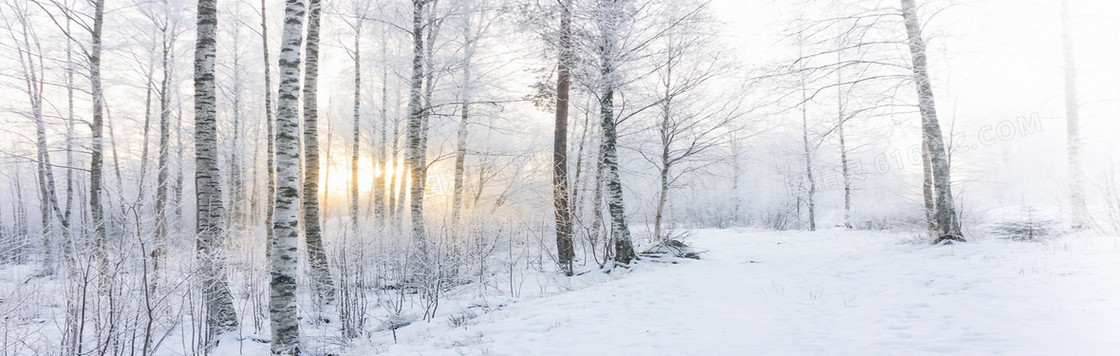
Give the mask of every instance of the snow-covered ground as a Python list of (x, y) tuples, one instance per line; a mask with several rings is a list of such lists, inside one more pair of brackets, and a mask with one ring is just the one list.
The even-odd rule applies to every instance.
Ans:
[(706, 251), (703, 260), (674, 264), (641, 262), (633, 271), (616, 273), (603, 282), (551, 296), (517, 302), (477, 316), (458, 327), (444, 319), (417, 323), (398, 330), (398, 343), (385, 333), (366, 344), (356, 344), (347, 354), (436, 355), (905, 355), (934, 354), (997, 355), (1120, 355), (1120, 239), (1088, 235), (1059, 237), (1041, 243), (987, 239), (951, 246), (930, 246), (914, 242), (913, 235), (838, 230), (809, 233), (744, 230), (696, 230), (690, 243)]

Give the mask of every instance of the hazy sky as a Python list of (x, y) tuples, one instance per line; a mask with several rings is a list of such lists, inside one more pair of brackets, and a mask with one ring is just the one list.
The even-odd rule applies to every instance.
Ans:
[[(1062, 200), (1066, 177), (1063, 71), (1058, 0), (919, 0), (928, 19), (932, 9), (944, 9), (927, 24), (934, 88), (943, 125), (960, 146), (978, 146), (954, 155), (954, 178), (972, 198), (976, 196), (1004, 205), (1021, 200), (1051, 205)], [(1120, 146), (1120, 58), (1120, 0), (1071, 0), (1085, 152), (1085, 168), (1090, 194), (1112, 163), (1120, 167)], [(795, 51), (781, 33), (803, 8), (840, 0), (713, 0), (713, 12), (726, 26), (721, 38), (747, 69), (790, 62)], [(107, 54), (108, 78), (106, 84), (122, 138), (135, 131), (143, 91), (134, 86), (140, 77), (130, 65), (129, 53), (121, 45), (145, 27), (124, 28), (131, 18), (113, 16), (110, 28), (122, 28), (112, 34)], [(324, 112), (333, 109), (339, 125), (349, 119), (350, 60), (341, 49), (351, 40), (344, 24), (334, 23), (335, 30), (326, 30), (320, 97)], [(509, 106), (501, 124), (533, 147), (546, 143), (551, 127), (550, 114), (537, 108)], [(979, 137), (999, 126), (1037, 116), (1042, 128), (1036, 132), (1007, 136), (1002, 139), (983, 141)], [(917, 130), (907, 126), (898, 137), (890, 137), (889, 147), (877, 146), (860, 153), (865, 156), (888, 154), (891, 149), (904, 151), (917, 143)], [(535, 76), (511, 69), (512, 74), (491, 81), (505, 85), (512, 97), (521, 98)], [(540, 58), (535, 38), (519, 37), (526, 43), (504, 43), (505, 47), (525, 47), (516, 53), (532, 62)], [(279, 0), (269, 0), (273, 9), (270, 14), (273, 33), (279, 28)], [(19, 138), (21, 152), (29, 152), (30, 141), (18, 130), (0, 135)], [(256, 44), (245, 49), (248, 61), (255, 64)], [(29, 121), (9, 115), (3, 119), (26, 126)], [(897, 6), (897, 0), (867, 0), (887, 6)], [(863, 185), (869, 189), (884, 189), (882, 185), (868, 182)], [(773, 152), (760, 152), (775, 159), (789, 158)], [(223, 42), (221, 55), (228, 55), (230, 42)], [(771, 135), (762, 135), (758, 141), (780, 140)], [(894, 187), (909, 193), (919, 192), (911, 187)], [(248, 85), (258, 85), (255, 73)], [(906, 177), (906, 185), (921, 181)], [(9, 92), (17, 87), (2, 87), (0, 91)], [(398, 41), (404, 39), (399, 32), (392, 35)], [(509, 67), (542, 65), (537, 62)], [(377, 57), (380, 53), (366, 53), (367, 58)], [(379, 43), (369, 43), (366, 48), (377, 48)], [(189, 92), (189, 83), (183, 82), (185, 92)], [(189, 56), (189, 46), (180, 55)], [(820, 153), (832, 158), (832, 151)], [(247, 31), (242, 36), (256, 36)]]
[[(977, 148), (954, 156), (955, 179), (976, 195), (998, 204), (1012, 203), (1018, 199), (1030, 203), (1051, 204), (1062, 199), (1066, 172), (1064, 82), (1061, 42), (1059, 0), (932, 0), (922, 9), (944, 8), (925, 28), (930, 45), (935, 95), (944, 130), (953, 133), (961, 144)], [(1119, 165), (1116, 144), (1120, 139), (1120, 45), (1120, 0), (1070, 0), (1085, 153), (1084, 160), (1091, 195), (1110, 165)], [(725, 39), (737, 48), (741, 61), (761, 65), (788, 60), (793, 49), (783, 49), (781, 31), (793, 19), (797, 18), (801, 4), (820, 2), (714, 0), (715, 13), (729, 27)], [(980, 135), (990, 135), (993, 127), (1036, 115), (1042, 124), (1040, 132), (1018, 133), (995, 140), (979, 140)], [(897, 7), (897, 0), (883, 0), (883, 4)]]

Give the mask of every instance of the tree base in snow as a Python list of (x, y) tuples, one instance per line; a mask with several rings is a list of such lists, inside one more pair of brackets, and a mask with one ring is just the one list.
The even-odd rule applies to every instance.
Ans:
[(944, 234), (935, 240), (934, 245), (947, 245), (960, 242), (960, 243), (967, 242), (963, 236), (954, 234)]

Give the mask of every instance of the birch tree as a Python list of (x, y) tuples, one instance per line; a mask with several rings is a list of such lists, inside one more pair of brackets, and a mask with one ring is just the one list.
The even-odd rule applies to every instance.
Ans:
[(614, 252), (613, 261), (626, 266), (636, 257), (625, 213), (625, 206), (618, 157), (617, 143), (618, 135), (614, 104), (614, 98), (617, 82), (617, 57), (623, 48), (618, 47), (618, 32), (622, 29), (625, 13), (626, 0), (602, 0), (595, 15), (599, 38), (599, 64), (600, 84), (599, 100), (602, 135), (601, 151), (605, 170), (605, 180), (608, 196), (608, 208), (611, 218), (611, 227)]
[[(242, 176), (242, 167), (241, 156), (243, 155), (241, 146), (242, 136), (243, 89), (244, 87), (242, 74), (245, 70), (242, 64), (241, 37), (242, 22), (234, 21), (232, 33), (233, 40), (231, 45), (232, 63), (231, 67), (232, 73), (231, 87), (227, 89), (229, 93), (231, 106), (230, 110), (232, 119), (231, 126), (231, 139), (229, 145), (229, 154), (227, 161), (229, 168), (229, 207), (228, 226), (234, 230), (240, 230), (246, 220), (247, 202), (245, 198), (245, 185)], [(234, 18), (241, 18), (240, 4), (235, 4), (233, 12)]]
[[(390, 163), (388, 139), (388, 74), (388, 47), (387, 36), (382, 35), (381, 45), (381, 94), (380, 121), (379, 138), (374, 150), (377, 154), (374, 160), (379, 166), (380, 174), (375, 175), (372, 190), (373, 195), (372, 202), (374, 206), (374, 218), (379, 227), (384, 227), (387, 219), (388, 207), (387, 196), (391, 196), (393, 185), (390, 181), (395, 177), (395, 157)], [(396, 146), (396, 133), (394, 132), (393, 141)], [(392, 175), (391, 179), (387, 179), (388, 175)]]
[(318, 124), (317, 94), (318, 90), (318, 69), (321, 5), (319, 0), (309, 0), (307, 10), (307, 36), (305, 46), (303, 101), (303, 112), (304, 126), (303, 137), (305, 157), (304, 161), (305, 171), (302, 200), (305, 236), (314, 287), (319, 297), (329, 301), (333, 285), (327, 263), (326, 253), (322, 241), (319, 205), (319, 174), (320, 170), (319, 157)]
[(928, 143), (935, 196), (936, 214), (939, 235), (934, 243), (964, 242), (952, 195), (948, 156), (937, 115), (926, 53), (926, 44), (922, 34), (921, 23), (914, 0), (901, 0), (901, 7), (911, 55), (920, 113), (922, 118), (922, 132)]
[(216, 0), (200, 0), (198, 4), (197, 21), (197, 32), (194, 63), (195, 148), (196, 226), (197, 241), (196, 248), (202, 282), (207, 334), (205, 342), (209, 344), (219, 334), (235, 330), (238, 325), (231, 294), (225, 283), (226, 272), (224, 246), (224, 221), (220, 177), (218, 164), (217, 125), (215, 95), (215, 73), (217, 16)]
[(91, 139), (92, 137), (90, 156), (90, 185), (89, 201), (91, 220), (94, 227), (94, 234), (96, 253), (103, 269), (107, 267), (107, 236), (103, 206), (101, 202), (102, 196), (103, 162), (103, 139), (104, 118), (103, 114), (104, 98), (101, 80), (102, 34), (104, 7), (104, 0), (94, 0), (93, 26), (88, 28), (91, 35), (91, 45), (88, 52), (88, 60), (90, 76), (92, 102)]
[(160, 47), (161, 79), (156, 95), (159, 102), (159, 132), (157, 160), (157, 173), (155, 211), (156, 217), (156, 240), (151, 255), (153, 262), (153, 270), (156, 274), (155, 281), (159, 281), (159, 273), (164, 257), (168, 232), (167, 216), (170, 169), (171, 94), (171, 87), (174, 50), (178, 33), (178, 22), (173, 22), (169, 13), (170, 7), (167, 0), (163, 0), (162, 5), (163, 14), (152, 14), (153, 22), (157, 23), (157, 29), (160, 33)]
[(422, 87), (424, 79), (424, 9), (429, 0), (412, 0), (412, 28), (413, 54), (408, 107), (408, 120), (406, 142), (407, 167), (410, 172), (411, 184), (409, 189), (411, 228), (412, 237), (421, 249), (426, 243), (425, 223), (423, 214), (424, 184), (426, 161), (424, 156), (423, 141), (424, 113), (425, 109), (422, 105)]
[(37, 33), (31, 23), (28, 3), (13, 2), (8, 4), (9, 11), (0, 10), (0, 15), (4, 18), (10, 39), (16, 51), (23, 86), (19, 89), (27, 96), (29, 110), (21, 113), (35, 123), (36, 170), (40, 199), (41, 235), (43, 246), (43, 258), (40, 272), (45, 275), (54, 275), (55, 261), (55, 235), (52, 226), (56, 213), (64, 234), (62, 242), (68, 243), (68, 220), (60, 211), (55, 180), (48, 147), (45, 119), (43, 113), (45, 77), (45, 67), (42, 46)]
[[(896, 27), (899, 8), (883, 4), (851, 3), (830, 4), (823, 18), (800, 18), (793, 27), (800, 48), (808, 49), (810, 53), (802, 53), (795, 62), (797, 67), (794, 71), (813, 86), (806, 97), (811, 101), (829, 90), (835, 90), (837, 120), (812, 147), (823, 144), (826, 137), (835, 133), (837, 137), (844, 198), (844, 222), (849, 228), (852, 224), (852, 184), (854, 171), (850, 157), (851, 147), (846, 131), (850, 121), (871, 116), (888, 116), (896, 114), (898, 106), (914, 106), (895, 104), (895, 88), (912, 83), (916, 77), (912, 58), (903, 58), (897, 54), (904, 47), (909, 48), (911, 43), (907, 37), (901, 37)], [(928, 147), (929, 136), (923, 133), (920, 153), (923, 167), (923, 199), (930, 235), (938, 236), (937, 218), (932, 164)]]
[(300, 150), (298, 144), (299, 126), (300, 50), (302, 42), (302, 24), (306, 12), (304, 0), (285, 0), (285, 13), (278, 67), (280, 71), (276, 118), (276, 165), (277, 187), (273, 230), (274, 236), (271, 246), (271, 273), (269, 308), (271, 331), (271, 352), (275, 355), (296, 355), (300, 354), (299, 341), (299, 323), (296, 297), (297, 287), (296, 280), (298, 253), (299, 220), (298, 215)]
[(359, 191), (358, 187), (360, 143), (361, 139), (360, 131), (361, 115), (361, 45), (363, 21), (365, 14), (364, 8), (361, 2), (355, 0), (354, 4), (355, 18), (352, 27), (354, 34), (353, 48), (351, 55), (354, 65), (354, 78), (352, 137), (350, 168), (351, 172), (349, 189), (350, 197), (350, 227), (353, 233), (358, 233), (359, 209)]
[(640, 151), (644, 158), (656, 167), (658, 178), (657, 199), (654, 216), (654, 241), (663, 241), (670, 238), (664, 228), (671, 189), (677, 187), (682, 176), (703, 169), (707, 164), (701, 162), (707, 154), (722, 143), (724, 132), (737, 130), (731, 121), (739, 115), (738, 100), (707, 92), (718, 77), (731, 68), (717, 50), (710, 48), (714, 34), (709, 26), (712, 20), (707, 16), (707, 3), (682, 3), (677, 13), (671, 14), (669, 21), (676, 24), (658, 39), (657, 53), (650, 57), (651, 66), (655, 68), (656, 90), (654, 97), (657, 109), (652, 130), (657, 136), (658, 143), (655, 152)]
[(272, 81), (270, 55), (268, 42), (267, 11), (266, 0), (261, 0), (261, 33), (264, 82), (264, 118), (267, 136), (266, 151), (266, 192), (265, 223), (266, 238), (265, 240), (266, 256), (271, 257), (272, 246), (274, 235), (273, 225), (275, 210), (276, 184), (276, 173), (275, 164), (276, 160), (275, 139), (275, 131), (276, 123), (273, 112)]

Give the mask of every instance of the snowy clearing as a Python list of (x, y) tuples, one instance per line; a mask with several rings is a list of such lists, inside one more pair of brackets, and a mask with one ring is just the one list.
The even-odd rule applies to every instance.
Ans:
[(1093, 236), (1062, 237), (1038, 244), (991, 239), (952, 246), (917, 245), (907, 234), (837, 231), (809, 233), (744, 230), (698, 230), (691, 242), (707, 252), (702, 261), (682, 261), (679, 265), (644, 263), (623, 277), (567, 293), (518, 303), (478, 317), (459, 328), (438, 320), (399, 329), (397, 345), (383, 335), (378, 346), (358, 347), (347, 354), (438, 355), (576, 355), (609, 354), (660, 355), (826, 354), (849, 355), (979, 354), (996, 355), (1114, 355), (1120, 352), (1120, 254), (1116, 238)]

